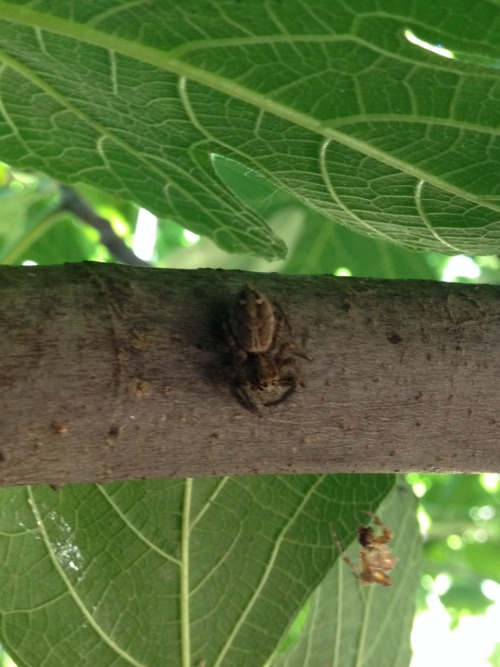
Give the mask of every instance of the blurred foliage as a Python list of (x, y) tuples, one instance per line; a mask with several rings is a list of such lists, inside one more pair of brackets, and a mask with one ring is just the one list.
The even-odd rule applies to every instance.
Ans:
[[(449, 578), (449, 586), (439, 597), (448, 610), (455, 625), (462, 614), (483, 614), (492, 601), (482, 593), (481, 585), (486, 579), (497, 581), (500, 570), (500, 527), (498, 523), (498, 515), (500, 511), (500, 481), (496, 475), (433, 475), (412, 473), (406, 477), (421, 497), (420, 504), (424, 526), (424, 573), (434, 578), (443, 573)], [(425, 589), (423, 589), (420, 603), (421, 609), (425, 604)]]

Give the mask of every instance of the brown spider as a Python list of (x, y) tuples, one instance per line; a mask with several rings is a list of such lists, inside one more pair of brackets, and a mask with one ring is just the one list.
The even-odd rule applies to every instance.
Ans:
[[(278, 404), (290, 397), (298, 386), (303, 386), (299, 366), (294, 354), (307, 358), (305, 354), (298, 349), (290, 338), (291, 328), (280, 307), (272, 304), (265, 296), (246, 284), (240, 291), (230, 309), (225, 328), (226, 337), (232, 353), (233, 367), (233, 388), (237, 397), (245, 407), (255, 412), (260, 412), (260, 408)], [(283, 341), (285, 329), (288, 333), (289, 339)]]
[(361, 549), (359, 555), (360, 571), (345, 553), (336, 533), (333, 534), (340, 555), (363, 585), (377, 583), (387, 586), (391, 586), (393, 582), (387, 575), (395, 567), (397, 560), (387, 545), (393, 537), (393, 532), (374, 514), (370, 512), (365, 512), (382, 531), (382, 535), (376, 536), (372, 527), (358, 526), (358, 538)]

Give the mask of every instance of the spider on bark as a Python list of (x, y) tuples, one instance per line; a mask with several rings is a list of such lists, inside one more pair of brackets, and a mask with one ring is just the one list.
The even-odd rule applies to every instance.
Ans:
[(304, 386), (301, 375), (301, 369), (296, 357), (308, 358), (304, 351), (293, 340), (289, 323), (279, 306), (270, 302), (264, 295), (246, 284), (239, 292), (231, 305), (225, 327), (226, 338), (232, 354), (233, 380), (233, 390), (240, 402), (251, 411), (261, 413), (261, 408), (276, 405), (288, 399), (299, 386)]

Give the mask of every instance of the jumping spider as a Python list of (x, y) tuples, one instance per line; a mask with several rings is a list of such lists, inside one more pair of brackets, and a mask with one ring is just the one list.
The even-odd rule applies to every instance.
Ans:
[(361, 549), (359, 555), (360, 571), (345, 553), (335, 532), (334, 536), (340, 555), (363, 585), (377, 583), (387, 586), (391, 586), (393, 582), (387, 575), (395, 567), (397, 560), (387, 545), (393, 537), (393, 532), (374, 514), (370, 512), (365, 512), (382, 531), (382, 535), (376, 536), (372, 527), (358, 526), (358, 538)]
[[(295, 391), (298, 386), (303, 386), (298, 363), (294, 355), (309, 358), (294, 343), (290, 336), (290, 326), (280, 307), (272, 304), (265, 296), (246, 284), (240, 291), (230, 308), (225, 328), (226, 337), (232, 353), (233, 371), (233, 388), (237, 397), (245, 407), (255, 412), (260, 412), (260, 408), (278, 404), (289, 398)], [(285, 330), (288, 334), (288, 340), (285, 339)]]

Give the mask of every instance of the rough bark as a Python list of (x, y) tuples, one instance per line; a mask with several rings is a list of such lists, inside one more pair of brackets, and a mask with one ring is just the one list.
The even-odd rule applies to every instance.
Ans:
[[(442, 472), (500, 471), (500, 390), (498, 350), (500, 345), (500, 287), (412, 281), (382, 281), (316, 276), (290, 276), (209, 270), (179, 271), (85, 263), (50, 267), (0, 267), (0, 485), (35, 483), (104, 482), (113, 480), (245, 474), (419, 471)], [(310, 361), (300, 360), (306, 385), (283, 403), (264, 409), (262, 417), (244, 408), (230, 391), (231, 371), (221, 323), (231, 299), (246, 281), (282, 307), (296, 336), (306, 335)]]

